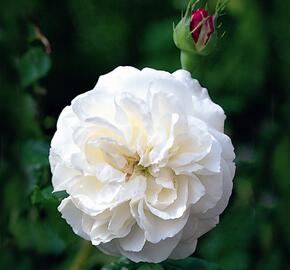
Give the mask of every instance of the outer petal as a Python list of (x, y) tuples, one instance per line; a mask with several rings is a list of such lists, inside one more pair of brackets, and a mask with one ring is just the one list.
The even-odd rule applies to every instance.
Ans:
[(140, 70), (132, 67), (126, 66), (121, 66), (106, 74), (101, 76), (100, 77), (93, 91), (105, 91), (112, 94), (116, 95), (122, 92), (128, 92), (133, 94), (139, 98), (144, 99), (150, 83), (152, 79), (150, 76), (146, 76), (146, 74), (141, 74)]
[(232, 144), (231, 139), (225, 134), (216, 130), (212, 129), (210, 131), (218, 142), (219, 142), (222, 148), (222, 157), (227, 161), (228, 161), (232, 162), (235, 158), (234, 148)]
[(145, 261), (148, 262), (154, 263), (158, 263), (167, 259), (176, 246), (180, 240), (182, 234), (180, 231), (180, 233), (171, 238), (169, 238), (160, 241), (156, 244), (151, 243), (147, 241), (144, 246), (142, 250), (139, 252), (129, 252), (122, 249), (120, 249), (120, 251), (122, 255), (127, 257), (131, 260), (135, 262)]
[(192, 101), (193, 99), (193, 114), (197, 117), (204, 121), (212, 127), (222, 132), (223, 132), (224, 124), (225, 117), (223, 109), (218, 105), (213, 102), (209, 97), (207, 89), (201, 87), (197, 80), (191, 78), (190, 73), (183, 70), (179, 70), (173, 73), (174, 77), (185, 85), (192, 91), (193, 96)]
[(183, 230), (182, 235), (182, 237), (179, 243), (176, 247), (172, 252), (170, 256), (170, 258), (175, 259), (182, 259), (186, 257), (191, 255), (195, 250), (197, 243), (197, 238), (195, 235), (195, 233), (198, 227), (198, 218), (194, 217), (192, 214), (189, 218), (187, 223)]
[(205, 188), (205, 193), (203, 197), (196, 203), (194, 204), (192, 210), (196, 213), (204, 213), (210, 209), (215, 207), (220, 199), (222, 198), (223, 192), (223, 177), (221, 173), (220, 173), (216, 175), (201, 175), (198, 177), (202, 184)]
[(54, 190), (55, 191), (60, 191), (65, 190), (74, 183), (76, 176), (80, 176), (80, 172), (70, 167), (63, 165), (65, 164), (58, 163), (56, 164), (52, 178), (52, 182)]
[[(90, 240), (90, 236), (85, 233), (82, 227), (82, 220), (84, 215), (85, 215), (82, 211), (77, 208), (71, 199), (71, 196), (67, 198), (63, 199), (61, 203), (58, 208), (58, 209), (62, 214), (62, 216), (72, 228), (75, 234), (76, 234), (87, 240)], [(90, 220), (86, 220), (90, 222), (92, 221)]]
[(136, 223), (132, 228), (131, 231), (126, 237), (119, 239), (120, 246), (122, 250), (128, 251), (137, 252), (141, 251), (145, 244), (146, 240), (144, 232)]
[(224, 121), (226, 117), (222, 108), (218, 105), (214, 103), (213, 102), (208, 96), (207, 90), (203, 88), (203, 94), (199, 97), (193, 97), (194, 115), (204, 121), (210, 126), (216, 129), (221, 132), (223, 132), (224, 128)]
[(97, 246), (98, 250), (99, 249), (106, 254), (115, 256), (119, 256), (122, 254), (119, 251), (119, 247), (118, 243), (116, 239), (114, 239), (111, 241), (106, 243), (102, 243)]
[(64, 162), (69, 162), (70, 158), (72, 154), (78, 151), (78, 149), (75, 145), (73, 141), (72, 134), (73, 136), (73, 131), (79, 123), (77, 116), (72, 111), (71, 107), (67, 106), (62, 111), (57, 122), (57, 130), (52, 139), (49, 159), (52, 173), (53, 173), (55, 167), (57, 163), (61, 161)]
[(222, 161), (223, 183), (223, 192), (222, 196), (218, 202), (215, 207), (207, 211), (204, 215), (205, 219), (207, 217), (214, 217), (219, 215), (223, 212), (227, 205), (232, 192), (233, 182), (233, 177), (235, 169), (235, 167), (234, 163), (230, 162), (231, 163), (226, 163), (223, 159)]
[[(83, 121), (90, 118), (96, 117), (100, 117), (107, 120), (114, 120), (114, 108), (113, 104), (114, 100), (112, 95), (104, 91), (100, 91), (96, 92), (92, 90), (78, 96), (72, 101), (72, 105), (71, 107), (74, 112), (78, 117), (79, 119)], [(98, 106), (95, 105), (98, 104)], [(110, 108), (110, 110), (107, 109)]]

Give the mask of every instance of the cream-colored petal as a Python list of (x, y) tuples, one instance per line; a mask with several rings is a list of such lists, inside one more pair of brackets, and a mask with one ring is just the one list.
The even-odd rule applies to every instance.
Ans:
[(144, 232), (136, 223), (132, 228), (129, 234), (125, 237), (118, 240), (121, 248), (122, 249), (126, 251), (138, 252), (142, 250), (146, 241)]
[(72, 228), (75, 234), (76, 234), (89, 241), (90, 237), (90, 236), (85, 233), (82, 227), (82, 221), (83, 217), (85, 214), (79, 209), (77, 207), (73, 202), (70, 197), (66, 197), (68, 198), (63, 199), (61, 203), (58, 207), (58, 211), (60, 211), (62, 215), (62, 216)]
[(121, 254), (126, 257), (135, 262), (139, 262), (143, 261), (153, 263), (158, 263), (167, 259), (174, 249), (178, 243), (180, 239), (182, 234), (180, 233), (174, 236), (174, 237), (165, 239), (160, 241), (156, 244), (151, 243), (147, 241), (146, 242), (142, 250), (138, 252), (130, 252), (123, 249), (120, 249)]

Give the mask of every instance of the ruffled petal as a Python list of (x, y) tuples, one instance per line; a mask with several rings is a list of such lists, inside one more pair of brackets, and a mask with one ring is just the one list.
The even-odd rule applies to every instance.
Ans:
[(136, 223), (132, 228), (130, 232), (126, 237), (119, 239), (120, 248), (126, 251), (138, 252), (142, 250), (146, 241), (144, 232)]
[[(58, 211), (60, 211), (62, 215), (62, 216), (66, 221), (72, 228), (75, 234), (76, 234), (89, 241), (90, 237), (90, 236), (84, 232), (84, 231), (82, 227), (82, 220), (85, 215), (80, 209), (78, 209), (71, 199), (71, 197), (66, 197), (68, 198), (63, 199), (61, 203), (58, 207)], [(89, 217), (89, 222), (91, 222), (91, 220)]]
[[(169, 237), (172, 237), (179, 233), (186, 224), (189, 214), (187, 210), (182, 217), (175, 219), (171, 219), (165, 220), (158, 217), (154, 215), (147, 209), (145, 207), (143, 200), (142, 200), (137, 203), (131, 203), (131, 211), (133, 216), (136, 220), (138, 225), (144, 230), (146, 239), (152, 243), (157, 243), (160, 241)], [(166, 230), (163, 229), (166, 228)]]
[(164, 240), (159, 241), (156, 245), (147, 241), (142, 249), (138, 252), (131, 252), (121, 249), (120, 248), (120, 253), (124, 256), (135, 262), (145, 261), (147, 262), (154, 263), (158, 263), (167, 259), (174, 249), (180, 240), (182, 233), (178, 233), (178, 234), (171, 238), (167, 238)]

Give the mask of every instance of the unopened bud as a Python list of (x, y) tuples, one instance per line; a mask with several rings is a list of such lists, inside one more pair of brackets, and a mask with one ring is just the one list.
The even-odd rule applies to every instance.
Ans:
[(188, 54), (194, 54), (205, 55), (209, 53), (213, 48), (216, 42), (216, 35), (214, 25), (214, 16), (210, 16), (207, 10), (203, 9), (198, 9), (191, 12), (187, 11), (185, 15), (181, 20), (176, 26), (174, 30), (173, 36), (175, 44), (180, 50), (185, 52)]
[(190, 23), (190, 30), (193, 40), (196, 45), (200, 47), (201, 51), (207, 44), (209, 40), (214, 32), (214, 17), (209, 15), (208, 11), (204, 9), (201, 8), (196, 10), (192, 11)]

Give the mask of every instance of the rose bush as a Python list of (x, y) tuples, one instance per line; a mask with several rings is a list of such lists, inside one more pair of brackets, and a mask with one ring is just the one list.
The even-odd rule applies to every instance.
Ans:
[(160, 262), (169, 257), (175, 259), (187, 257), (194, 252), (199, 237), (214, 227), (219, 222), (219, 216), (227, 205), (232, 189), (232, 182), (235, 169), (234, 160), (234, 151), (230, 138), (224, 134), (224, 124), (225, 116), (221, 107), (211, 101), (206, 90), (184, 70), (178, 70), (172, 74), (162, 71), (146, 68), (141, 71), (132, 67), (120, 67), (100, 78), (94, 89), (78, 96), (61, 112), (57, 125), (57, 130), (51, 142), (50, 159), (54, 191), (64, 190), (70, 195), (62, 201), (58, 209), (76, 234), (90, 241), (101, 250), (112, 255), (123, 255), (134, 261)]

